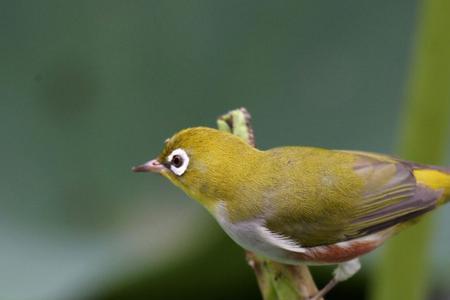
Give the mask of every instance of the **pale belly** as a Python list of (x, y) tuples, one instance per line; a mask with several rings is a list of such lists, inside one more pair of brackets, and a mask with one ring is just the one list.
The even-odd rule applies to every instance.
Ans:
[(255, 219), (233, 223), (228, 220), (225, 208), (219, 206), (217, 210), (214, 214), (218, 222), (227, 234), (238, 244), (245, 249), (256, 253), (278, 262), (290, 264), (334, 264), (344, 262), (356, 258), (373, 250), (382, 244), (386, 239), (392, 235), (393, 230), (389, 229), (382, 231), (360, 238), (329, 245), (310, 247), (304, 247), (286, 237), (277, 234), (269, 231), (264, 225), (264, 219)]

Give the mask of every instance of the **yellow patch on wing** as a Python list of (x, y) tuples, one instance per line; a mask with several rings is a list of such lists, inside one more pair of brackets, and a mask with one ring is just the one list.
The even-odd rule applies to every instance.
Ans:
[[(445, 173), (438, 170), (428, 169), (417, 169), (413, 171), (413, 172), (417, 182), (435, 190), (444, 190), (444, 194), (446, 197), (450, 196), (450, 174)], [(442, 204), (442, 201), (438, 204)]]

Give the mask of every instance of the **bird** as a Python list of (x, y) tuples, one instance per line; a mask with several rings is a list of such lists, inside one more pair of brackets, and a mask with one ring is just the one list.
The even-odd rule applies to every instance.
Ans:
[(165, 141), (163, 149), (156, 158), (133, 168), (133, 172), (150, 172), (160, 174), (206, 208), (230, 237), (243, 248), (274, 261), (286, 264), (327, 265), (337, 265), (332, 278), (312, 299), (320, 299), (338, 283), (347, 280), (361, 269), (359, 257), (377, 248), (394, 235), (417, 222), (423, 215), (448, 202), (450, 195), (450, 168), (416, 163), (387, 155), (369, 152), (325, 149), (316, 147), (290, 146), (279, 147), (267, 150), (261, 150), (251, 146), (236, 135), (206, 127), (193, 127), (181, 130)]

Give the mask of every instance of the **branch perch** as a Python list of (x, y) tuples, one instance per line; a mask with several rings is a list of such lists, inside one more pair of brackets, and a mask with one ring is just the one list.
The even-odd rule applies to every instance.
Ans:
[[(316, 294), (318, 291), (307, 265), (288, 265), (279, 263), (269, 260), (251, 252), (247, 252), (246, 258), (248, 263), (253, 269), (257, 278), (258, 284), (264, 300), (305, 300)], [(238, 136), (245, 140), (249, 145), (255, 146), (255, 139), (253, 129), (251, 125), (251, 116), (245, 108), (241, 108), (229, 112), (221, 116), (217, 119), (217, 123), (219, 130), (229, 132)]]

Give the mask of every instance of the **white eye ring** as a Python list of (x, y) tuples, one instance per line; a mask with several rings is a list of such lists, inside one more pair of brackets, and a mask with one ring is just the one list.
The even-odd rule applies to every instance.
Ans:
[[(167, 158), (168, 163), (170, 164), (170, 168), (172, 172), (179, 176), (183, 175), (185, 172), (189, 164), (189, 157), (186, 152), (183, 149), (179, 148), (171, 152), (171, 153)], [(172, 164), (172, 160), (175, 155), (181, 156), (182, 160), (182, 165), (178, 167)]]

